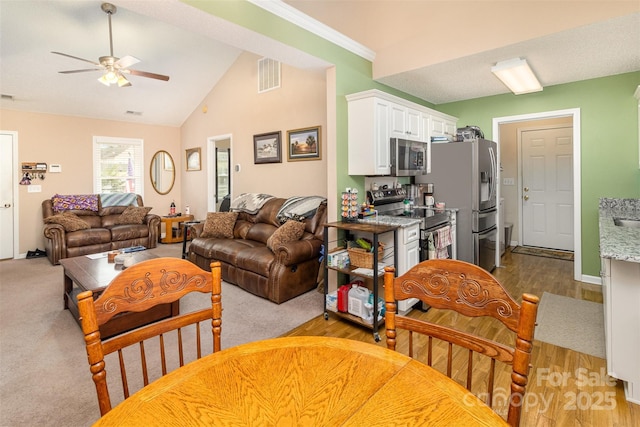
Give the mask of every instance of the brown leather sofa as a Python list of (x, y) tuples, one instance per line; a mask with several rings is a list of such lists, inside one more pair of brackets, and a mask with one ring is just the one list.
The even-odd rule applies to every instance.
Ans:
[[(103, 207), (99, 194), (97, 211), (82, 209), (70, 209), (65, 211), (75, 214), (82, 220), (89, 224), (90, 228), (67, 232), (62, 225), (46, 223), (46, 219), (59, 212), (54, 211), (53, 199), (47, 199), (42, 202), (42, 211), (45, 222), (44, 227), (45, 245), (47, 256), (52, 264), (58, 264), (60, 259), (78, 256), (141, 245), (147, 248), (156, 248), (160, 231), (160, 216), (147, 213), (142, 224), (116, 224), (117, 220), (128, 206), (113, 206)], [(143, 201), (141, 195), (136, 195), (135, 199), (138, 206), (143, 207)]]
[(188, 259), (203, 269), (209, 270), (210, 263), (214, 260), (222, 262), (222, 277), (226, 282), (234, 284), (251, 293), (279, 304), (304, 293), (316, 287), (319, 268), (320, 249), (323, 243), (323, 225), (326, 221), (326, 201), (320, 204), (312, 217), (305, 219), (305, 230), (300, 240), (284, 243), (273, 251), (267, 247), (267, 241), (280, 225), (277, 215), (282, 205), (288, 199), (274, 198), (269, 200), (254, 214), (239, 212), (234, 228), (234, 239), (201, 237), (204, 223), (194, 224), (190, 228), (193, 237), (188, 250)]

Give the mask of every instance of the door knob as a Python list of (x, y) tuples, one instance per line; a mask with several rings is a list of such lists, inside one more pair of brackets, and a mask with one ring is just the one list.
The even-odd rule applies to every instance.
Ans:
[(529, 191), (529, 188), (528, 187), (524, 187), (524, 191), (527, 192)]
[(6, 208), (10, 208), (11, 206), (11, 204), (4, 204), (5, 209)]
[(529, 196), (527, 195), (526, 196), (525, 194), (524, 199), (526, 202), (529, 198)]

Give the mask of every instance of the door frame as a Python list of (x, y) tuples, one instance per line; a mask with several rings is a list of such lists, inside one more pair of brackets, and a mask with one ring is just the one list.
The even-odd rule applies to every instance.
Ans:
[[(518, 174), (517, 179), (519, 204), (518, 202), (518, 217), (520, 224), (518, 228), (518, 238), (521, 245), (524, 241), (524, 225), (523, 220), (524, 216), (523, 205), (523, 197), (524, 195), (522, 190), (523, 172), (522, 163), (523, 165), (522, 140), (522, 134), (527, 131), (544, 130), (567, 128), (572, 127), (571, 125), (559, 124), (555, 124), (551, 125), (524, 127), (517, 129), (517, 148)], [(574, 143), (572, 135), (572, 147)], [(574, 247), (574, 255), (575, 253), (575, 246)], [(575, 189), (571, 190), (575, 192)], [(573, 244), (575, 245), (575, 239)]]
[[(233, 141), (232, 134), (225, 134), (207, 138), (207, 212), (216, 212), (217, 202), (215, 195), (217, 191), (215, 187), (216, 168), (216, 156), (215, 150), (217, 141), (229, 140), (229, 145), (230, 153), (229, 164), (233, 166)], [(233, 185), (232, 178), (233, 170), (230, 165), (230, 170), (229, 183), (231, 198), (233, 198)]]
[[(562, 117), (571, 117), (573, 130), (573, 191), (574, 213), (574, 280), (583, 281), (582, 272), (581, 219), (581, 136), (580, 130), (581, 128), (581, 113), (580, 108), (567, 109), (500, 117), (493, 118), (492, 130), (492, 134), (499, 147), (500, 137), (500, 124), (547, 119)], [(499, 201), (500, 195), (500, 186), (498, 186), (498, 192), (497, 196)], [(505, 230), (499, 230), (500, 237)], [(498, 168), (499, 173), (498, 180), (500, 180), (500, 168)]]
[(19, 250), (19, 217), (20, 219), (19, 210), (19, 179), (15, 179), (17, 171), (21, 169), (18, 168), (18, 131), (10, 131), (0, 130), (0, 134), (12, 136), (12, 173), (14, 178), (12, 191), (13, 215), (13, 259), (22, 258), (26, 257), (26, 254), (20, 255)]

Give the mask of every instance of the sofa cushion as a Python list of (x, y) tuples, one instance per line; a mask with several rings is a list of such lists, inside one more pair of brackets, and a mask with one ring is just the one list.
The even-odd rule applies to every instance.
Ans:
[(305, 223), (293, 220), (289, 220), (277, 229), (268, 239), (266, 244), (269, 249), (273, 251), (282, 244), (299, 240), (303, 235), (305, 228)]
[(234, 235), (234, 228), (238, 214), (237, 212), (208, 212), (201, 237), (206, 238), (206, 237), (217, 238), (224, 238), (233, 239)]
[(149, 227), (145, 224), (129, 224), (125, 225), (117, 225), (110, 228), (111, 234), (111, 242), (118, 242), (132, 240), (136, 239), (145, 238), (149, 235)]
[(78, 247), (102, 244), (103, 243), (111, 243), (111, 231), (105, 228), (91, 228), (89, 229), (76, 231), (66, 234), (66, 241), (67, 247)]
[(63, 195), (55, 194), (52, 199), (54, 212), (61, 212), (69, 210), (88, 210), (98, 212), (98, 194), (78, 195)]
[(256, 246), (265, 246), (255, 241), (238, 239), (229, 239), (207, 238), (198, 237), (191, 242), (190, 250), (205, 258), (216, 260), (236, 266), (236, 260), (238, 253)]
[(275, 256), (273, 252), (264, 246), (248, 248), (238, 253), (236, 259), (236, 267), (241, 270), (250, 271), (264, 277), (268, 277), (271, 269), (271, 266), (275, 259)]
[(44, 220), (46, 224), (59, 224), (64, 228), (66, 232), (71, 232), (80, 230), (89, 229), (90, 225), (85, 221), (81, 219), (76, 215), (72, 213), (68, 212), (61, 212), (63, 213), (56, 214), (49, 217)]

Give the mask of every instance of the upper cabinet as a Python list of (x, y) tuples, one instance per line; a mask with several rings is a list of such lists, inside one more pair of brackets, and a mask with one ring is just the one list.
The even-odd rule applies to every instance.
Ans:
[(391, 114), (391, 124), (390, 129), (391, 133), (390, 137), (402, 138), (412, 140), (423, 141), (422, 120), (422, 114), (420, 111), (397, 104), (391, 104), (390, 108)]
[(389, 175), (391, 171), (390, 158), (390, 138), (400, 138), (416, 141), (422, 141), (428, 143), (427, 173), (431, 170), (430, 145), (432, 136), (447, 136), (454, 137), (457, 129), (457, 118), (400, 98), (378, 90), (371, 90), (345, 96), (348, 102), (348, 175)]

